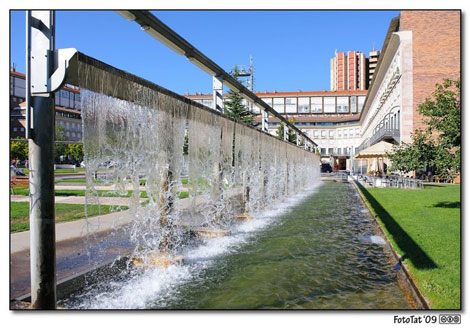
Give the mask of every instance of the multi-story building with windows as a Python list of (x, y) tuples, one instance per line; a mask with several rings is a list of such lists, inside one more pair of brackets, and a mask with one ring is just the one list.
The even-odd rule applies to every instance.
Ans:
[(368, 75), (367, 80), (367, 90), (371, 84), (375, 70), (377, 66), (378, 60), (380, 53), (380, 51), (374, 49), (373, 51), (369, 52), (369, 57), (367, 60)]
[(418, 108), (419, 104), (432, 95), (437, 83), (441, 83), (446, 79), (458, 79), (460, 75), (460, 12), (455, 10), (447, 11), (402, 11), (399, 17), (394, 18), (391, 22), (365, 103), (359, 122), (361, 129), (360, 143), (358, 147), (358, 152), (382, 141), (397, 144), (411, 141), (412, 134), (416, 129), (424, 127)]
[(335, 53), (335, 57), (330, 60), (330, 89), (333, 91), (356, 90), (367, 90), (367, 86), (368, 78), (366, 66), (366, 57), (362, 52), (356, 51)]
[[(55, 94), (56, 124), (61, 125), (64, 129), (64, 133), (68, 141), (80, 141), (82, 138), (81, 106), (80, 93), (79, 89), (71, 86), (65, 86)], [(10, 134), (12, 138), (19, 137), (25, 137), (26, 120), (25, 113), (25, 75), (10, 68)]]
[[(255, 94), (268, 104), (279, 113), (294, 121), (296, 126), (312, 139), (318, 145), (323, 161), (330, 161), (340, 169), (349, 169), (348, 161), (358, 144), (360, 135), (359, 118), (367, 92), (363, 90), (348, 91), (322, 91), (274, 92), (259, 92)], [(212, 95), (208, 94), (185, 95), (185, 96), (212, 108), (213, 104)], [(268, 116), (268, 127), (271, 134), (275, 135), (280, 125), (280, 120), (272, 116)], [(255, 122), (261, 123), (260, 107), (253, 106), (253, 111), (256, 115)]]
[[(356, 52), (338, 53), (331, 62), (341, 74), (337, 75), (332, 74), (332, 87), (337, 91), (285, 92), (257, 93), (257, 95), (278, 112), (295, 121), (295, 125), (317, 143), (320, 150), (322, 161), (330, 161), (339, 169), (354, 169), (363, 165), (363, 160), (353, 160), (359, 152), (383, 141), (387, 143), (398, 144), (411, 141), (411, 136), (415, 129), (424, 127), (417, 106), (432, 95), (437, 83), (441, 83), (446, 79), (456, 79), (460, 77), (460, 11), (450, 10), (448, 11), (402, 11), (399, 16), (392, 20), (381, 51), (372, 51), (369, 55), (367, 78), (372, 79), (368, 91), (358, 89), (356, 72), (351, 78), (348, 74), (363, 59)], [(212, 108), (212, 95), (195, 94), (186, 96)], [(268, 117), (270, 133), (275, 134), (280, 121), (273, 117)], [(257, 122), (261, 121), (258, 108), (253, 107)], [(349, 58), (354, 58), (348, 67)]]

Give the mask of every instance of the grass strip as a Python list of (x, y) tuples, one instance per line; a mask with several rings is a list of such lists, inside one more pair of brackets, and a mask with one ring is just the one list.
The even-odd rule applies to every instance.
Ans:
[[(29, 230), (29, 202), (10, 202), (10, 218), (11, 222), (10, 229), (11, 233), (19, 232)], [(56, 223), (72, 221), (84, 218), (85, 216), (85, 206), (82, 204), (65, 204), (55, 203), (55, 219)], [(89, 217), (93, 216), (106, 214), (120, 210), (124, 210), (128, 208), (127, 206), (119, 206), (101, 205), (99, 208), (98, 205), (88, 205), (87, 209)]]
[(395, 250), (402, 258), (418, 287), (427, 300), (431, 309), (441, 309), (452, 310), (461, 308), (460, 243), (460, 185), (426, 185), (424, 189), (418, 190), (387, 188), (361, 188), (361, 192), (366, 200), (368, 206), (381, 225)]

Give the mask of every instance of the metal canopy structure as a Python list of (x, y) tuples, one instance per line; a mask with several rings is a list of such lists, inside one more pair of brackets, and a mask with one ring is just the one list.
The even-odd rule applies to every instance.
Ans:
[(134, 10), (128, 11), (117, 11), (117, 13), (129, 21), (134, 21), (140, 25), (141, 29), (167, 46), (178, 54), (186, 56), (190, 62), (197, 66), (209, 74), (220, 79), (231, 89), (242, 94), (247, 100), (252, 102), (260, 107), (265, 111), (277, 118), (287, 126), (296, 132), (297, 135), (302, 137), (305, 141), (310, 143), (314, 147), (319, 146), (299, 129), (252, 92), (236, 79), (187, 41), (156, 17), (150, 11)]

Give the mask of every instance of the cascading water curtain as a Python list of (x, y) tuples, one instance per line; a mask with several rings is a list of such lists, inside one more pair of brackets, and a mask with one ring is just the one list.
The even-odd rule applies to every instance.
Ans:
[(199, 221), (202, 226), (223, 226), (226, 222), (231, 209), (228, 201), (234, 182), (232, 163), (234, 122), (230, 120), (195, 106), (192, 106), (188, 117), (189, 131), (189, 173), (188, 182), (192, 216), (203, 217)]
[[(188, 221), (182, 220), (182, 208), (189, 208), (189, 213), (200, 226), (225, 226), (233, 215), (241, 213), (240, 206), (234, 208), (235, 200), (244, 194), (243, 211), (254, 212), (261, 211), (272, 203), (293, 195), (302, 188), (319, 179), (319, 160), (318, 156), (252, 128), (195, 105), (189, 105), (188, 101), (126, 73), (113, 71), (102, 64), (94, 66), (79, 62), (78, 79), (81, 89), (87, 183), (86, 199), (87, 203), (99, 204), (99, 196), (103, 195), (98, 185), (107, 180), (109, 192), (121, 196), (130, 196), (129, 210), (126, 215), (130, 224), (121, 226), (139, 253), (157, 250), (169, 251), (178, 249)], [(183, 169), (183, 150), (186, 131), (188, 135), (188, 190), (181, 184), (181, 173)], [(187, 190), (190, 200), (178, 200)], [(87, 232), (93, 232), (95, 227), (89, 223)]]
[[(188, 105), (156, 92), (140, 93), (153, 99), (146, 99), (148, 103), (154, 104), (154, 108), (145, 107), (135, 103), (121, 100), (81, 89), (85, 152), (85, 158), (87, 170), (87, 203), (98, 202), (97, 182), (94, 178), (97, 173), (110, 183), (112, 191), (124, 196), (131, 192), (129, 215), (133, 218), (129, 232), (129, 237), (139, 251), (143, 252), (164, 248), (164, 250), (175, 249), (179, 243), (181, 235), (176, 228), (178, 216), (177, 209), (171, 205), (176, 196), (176, 190), (180, 185), (180, 175), (183, 152), (184, 131)], [(147, 198), (141, 197), (144, 190)]]

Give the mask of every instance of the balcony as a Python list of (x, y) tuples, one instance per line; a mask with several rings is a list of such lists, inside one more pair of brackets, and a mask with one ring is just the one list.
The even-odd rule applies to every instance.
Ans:
[(400, 122), (396, 121), (396, 116), (392, 116), (391, 114), (387, 114), (381, 122), (374, 128), (372, 136), (364, 141), (357, 149), (358, 150), (354, 153), (357, 154), (362, 150), (367, 148), (381, 141), (388, 141), (396, 144), (400, 144), (400, 131), (398, 127)]

